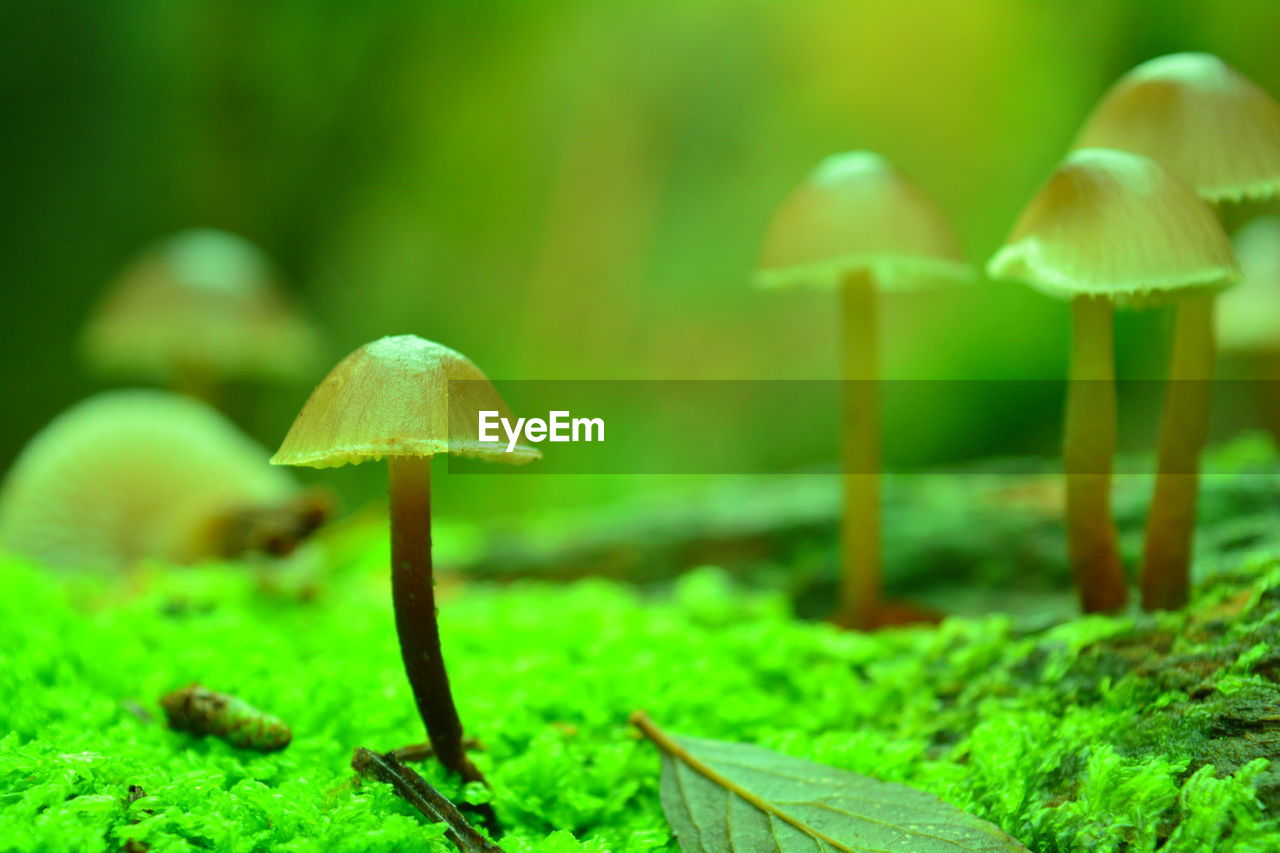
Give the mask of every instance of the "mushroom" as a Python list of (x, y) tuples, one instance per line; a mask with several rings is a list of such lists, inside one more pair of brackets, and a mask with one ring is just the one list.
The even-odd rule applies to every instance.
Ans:
[(216, 385), (231, 379), (295, 380), (309, 373), (316, 359), (320, 339), (312, 324), (287, 303), (276, 284), (277, 274), (264, 254), (247, 240), (223, 231), (200, 229), (181, 232), (145, 250), (118, 276), (89, 320), (83, 336), (83, 354), (90, 367), (102, 373), (167, 384), (199, 397), (207, 397)]
[(842, 533), (842, 565), (838, 604), (832, 620), (847, 628), (870, 629), (891, 621), (881, 593), (880, 504), (878, 473), (880, 467), (878, 333), (878, 293), (969, 280), (972, 276), (949, 224), (934, 202), (876, 153), (857, 151), (827, 157), (780, 205), (768, 227), (755, 281), (764, 288), (815, 287), (841, 290), (843, 301), (843, 351), (844, 407), (842, 437), (845, 500)]
[(453, 701), (441, 649), (436, 614), (431, 547), (430, 466), (432, 455), (446, 453), (519, 464), (539, 457), (541, 453), (525, 445), (481, 442), (478, 428), (479, 412), (492, 410), (509, 417), (509, 410), (485, 375), (469, 359), (446, 346), (411, 335), (385, 337), (360, 347), (335, 366), (309, 397), (270, 463), (325, 468), (386, 459), (388, 469), (393, 601), (403, 663), (435, 755), (443, 765), (471, 782), (484, 779), (464, 753), (461, 723)]
[(1127, 589), (1110, 510), (1110, 478), (1116, 439), (1116, 414), (1112, 333), (1113, 306), (1177, 294), (1193, 294), (1196, 299), (1233, 280), (1238, 273), (1230, 243), (1211, 209), (1191, 190), (1150, 159), (1129, 153), (1100, 149), (1077, 150), (1063, 162), (1026, 207), (1003, 248), (988, 263), (990, 276), (1021, 281), (1054, 296), (1071, 300), (1074, 324), (1064, 443), (1068, 551), (1085, 612), (1112, 611), (1125, 605)]
[[(1280, 105), (1264, 90), (1213, 55), (1181, 52), (1152, 60), (1127, 73), (1101, 101), (1081, 131), (1076, 148), (1103, 147), (1133, 152), (1153, 158), (1212, 204), (1271, 198), (1280, 193)], [(1191, 545), (1195, 522), (1199, 457), (1208, 429), (1210, 390), (1214, 352), (1213, 313), (1215, 294), (1199, 290), (1176, 300), (1176, 325), (1158, 447), (1157, 477), (1146, 532), (1141, 579), (1143, 607), (1148, 610), (1181, 608), (1188, 599)]]
[(1212, 202), (1261, 200), (1280, 194), (1280, 105), (1263, 89), (1212, 54), (1178, 53), (1149, 60), (1127, 73), (1105, 95), (1083, 127), (1073, 148), (1115, 148), (1150, 157), (1195, 189), (1202, 198)]
[(299, 490), (291, 477), (265, 464), (269, 454), (208, 405), (191, 398), (159, 390), (124, 390), (103, 393), (79, 403), (56, 418), (23, 448), (0, 489), (0, 544), (50, 566), (73, 568), (126, 568), (144, 559), (184, 563), (257, 551), (285, 555), (327, 519), (328, 504), (321, 496)]

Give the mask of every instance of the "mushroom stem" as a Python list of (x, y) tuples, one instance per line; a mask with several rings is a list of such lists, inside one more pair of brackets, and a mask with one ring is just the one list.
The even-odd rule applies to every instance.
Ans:
[(436, 611), (432, 562), (430, 508), (430, 456), (393, 456), (388, 458), (393, 598), (396, 627), (405, 669), (434, 753), (445, 767), (461, 774), (466, 781), (484, 781), (479, 771), (467, 758), (464, 750), (462, 726), (454, 704), (441, 650)]
[(1142, 605), (1145, 610), (1178, 609), (1188, 601), (1191, 550), (1196, 514), (1199, 456), (1207, 436), (1211, 393), (1210, 382), (1214, 357), (1213, 310), (1216, 293), (1189, 294), (1178, 302), (1172, 355), (1158, 444), (1158, 464), (1155, 488), (1147, 524), (1141, 575)]
[(880, 459), (877, 302), (874, 283), (869, 271), (848, 273), (843, 283), (843, 372), (844, 384), (842, 436), (844, 503), (841, 536), (842, 565), (837, 608), (832, 621), (846, 628), (868, 630), (876, 626), (881, 597), (880, 517), (879, 469)]
[(1113, 306), (1106, 298), (1081, 296), (1073, 301), (1073, 332), (1064, 442), (1064, 464), (1066, 484), (1066, 521), (1069, 557), (1085, 612), (1103, 612), (1121, 609), (1126, 602), (1127, 590), (1110, 507), (1111, 474), (1117, 434), (1117, 409), (1114, 379), (1113, 336)]

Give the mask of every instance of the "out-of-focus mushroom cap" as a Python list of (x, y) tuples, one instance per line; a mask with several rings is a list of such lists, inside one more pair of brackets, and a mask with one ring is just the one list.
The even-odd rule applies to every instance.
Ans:
[(510, 411), (485, 375), (468, 358), (445, 346), (411, 335), (385, 337), (360, 347), (336, 365), (309, 397), (271, 462), (276, 465), (294, 465), (327, 468), (396, 456), (428, 456), (443, 452), (519, 464), (542, 456), (536, 449), (519, 444), (508, 454), (504, 431), (496, 430), (503, 439), (495, 444), (478, 440), (478, 412), (497, 411), (500, 417), (511, 418)]
[(1148, 158), (1120, 151), (1089, 149), (1073, 152), (1057, 169), (1024, 210), (1005, 246), (991, 259), (987, 272), (994, 278), (1018, 280), (1062, 299), (1083, 295), (1103, 296), (1122, 301), (1135, 301), (1188, 288), (1217, 288), (1230, 283), (1239, 275), (1232, 248), (1212, 209), (1185, 185)]
[(203, 550), (209, 523), (234, 508), (276, 505), (291, 498), (297, 489), (286, 472), (267, 466), (268, 453), (210, 407), (185, 396), (150, 389), (106, 392), (77, 404), (57, 417), (27, 444), (8, 473), (0, 497), (0, 544), (49, 565), (85, 568), (114, 568), (148, 558), (182, 562), (212, 555)]
[(780, 205), (767, 230), (755, 280), (761, 287), (838, 287), (850, 272), (868, 271), (881, 290), (908, 289), (973, 279), (973, 271), (965, 262), (950, 224), (935, 203), (880, 156), (864, 150), (829, 156)]
[(1240, 352), (1275, 352), (1280, 351), (1280, 277), (1280, 217), (1270, 216), (1253, 220), (1237, 232), (1234, 242), (1241, 269), (1241, 282), (1222, 295), (1216, 306), (1217, 335), (1222, 349)]
[(89, 321), (83, 340), (84, 356), (94, 370), (159, 381), (171, 381), (188, 371), (223, 378), (295, 379), (315, 369), (320, 339), (314, 327), (285, 301), (276, 284), (277, 274), (264, 254), (246, 240), (226, 232), (202, 229), (182, 232), (143, 252), (118, 277)]
[(1280, 193), (1280, 106), (1266, 91), (1216, 57), (1205, 53), (1179, 53), (1154, 59), (1135, 68), (1118, 81), (1098, 105), (1074, 144), (1076, 148), (1111, 148), (1134, 152), (1155, 159), (1211, 202), (1267, 198)]

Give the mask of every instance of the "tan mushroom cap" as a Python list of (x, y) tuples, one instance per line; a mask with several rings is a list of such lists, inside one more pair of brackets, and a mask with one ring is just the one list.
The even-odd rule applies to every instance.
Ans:
[(204, 373), (216, 378), (296, 379), (314, 369), (320, 338), (314, 327), (285, 300), (278, 287), (276, 269), (256, 246), (231, 233), (209, 229), (194, 229), (177, 234), (144, 251), (117, 277), (88, 323), (83, 340), (84, 354), (93, 370), (169, 382), (189, 372)]
[(26, 445), (6, 476), (0, 496), (0, 545), (53, 566), (115, 569), (145, 558), (182, 562), (211, 557), (205, 537), (209, 523), (231, 510), (280, 505), (298, 492), (288, 473), (265, 465), (269, 454), (208, 405), (182, 395), (156, 390), (123, 390), (102, 393), (75, 405), (57, 417)]
[(469, 359), (448, 347), (413, 335), (387, 336), (358, 348), (335, 366), (309, 397), (270, 463), (325, 468), (397, 456), (428, 456), (446, 453), (517, 464), (540, 458), (538, 450), (519, 444), (508, 454), (505, 434), (498, 443), (481, 442), (478, 437), (478, 412), (495, 410), (508, 419), (512, 414), (488, 379)]
[(1070, 154), (1026, 207), (1003, 248), (990, 261), (987, 272), (994, 278), (1018, 280), (1059, 298), (1092, 295), (1131, 301), (1184, 288), (1212, 288), (1227, 285), (1239, 275), (1231, 245), (1212, 209), (1189, 188), (1150, 159), (1131, 153), (1091, 148)]
[(965, 263), (951, 226), (934, 202), (879, 155), (865, 150), (829, 156), (780, 205), (767, 229), (755, 279), (761, 287), (838, 287), (847, 273), (867, 270), (881, 290), (908, 289), (940, 283), (971, 280), (974, 271)]
[(1253, 220), (1236, 233), (1234, 242), (1241, 269), (1241, 281), (1219, 298), (1215, 314), (1218, 340), (1224, 350), (1243, 352), (1280, 352), (1280, 324), (1276, 321), (1280, 313), (1280, 216), (1268, 216)]
[(1148, 156), (1163, 165), (1210, 201), (1270, 198), (1280, 192), (1280, 106), (1266, 91), (1216, 57), (1205, 53), (1180, 53), (1152, 59), (1129, 72), (1104, 96), (1078, 137), (1075, 148), (1116, 148)]

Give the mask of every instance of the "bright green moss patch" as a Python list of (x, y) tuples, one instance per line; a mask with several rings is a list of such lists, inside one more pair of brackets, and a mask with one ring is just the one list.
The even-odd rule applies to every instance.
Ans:
[[(1260, 851), (1280, 848), (1280, 827), (1258, 797), (1274, 804), (1275, 781), (1265, 757), (1276, 729), (1279, 569), (1261, 560), (1205, 593), (1190, 615), (1081, 620), (1033, 634), (1020, 634), (1006, 617), (950, 621), (939, 627), (861, 637), (794, 620), (782, 597), (735, 591), (717, 571), (700, 571), (666, 592), (643, 592), (602, 582), (443, 589), (442, 626), (458, 703), (468, 731), (487, 746), (475, 759), (493, 784), (492, 803), (507, 829), (506, 850), (560, 853), (673, 849), (658, 803), (658, 754), (627, 727), (627, 714), (640, 707), (672, 732), (743, 741), (930, 790), (1044, 851)], [(129, 580), (77, 581), (9, 560), (0, 568), (0, 813), (0, 850), (112, 850), (135, 838), (156, 850), (448, 850), (438, 828), (424, 824), (382, 784), (352, 785), (348, 761), (355, 745), (387, 750), (423, 738), (398, 658), (386, 577), (374, 567), (344, 569), (321, 583), (307, 599), (267, 593), (239, 567), (163, 572)], [(159, 718), (158, 697), (193, 680), (232, 693), (290, 723), (295, 740), (283, 753), (262, 755), (169, 731), (129, 710), (134, 702)], [(433, 764), (418, 767), (448, 795), (460, 792)], [(141, 786), (148, 796), (126, 806), (129, 785)]]

